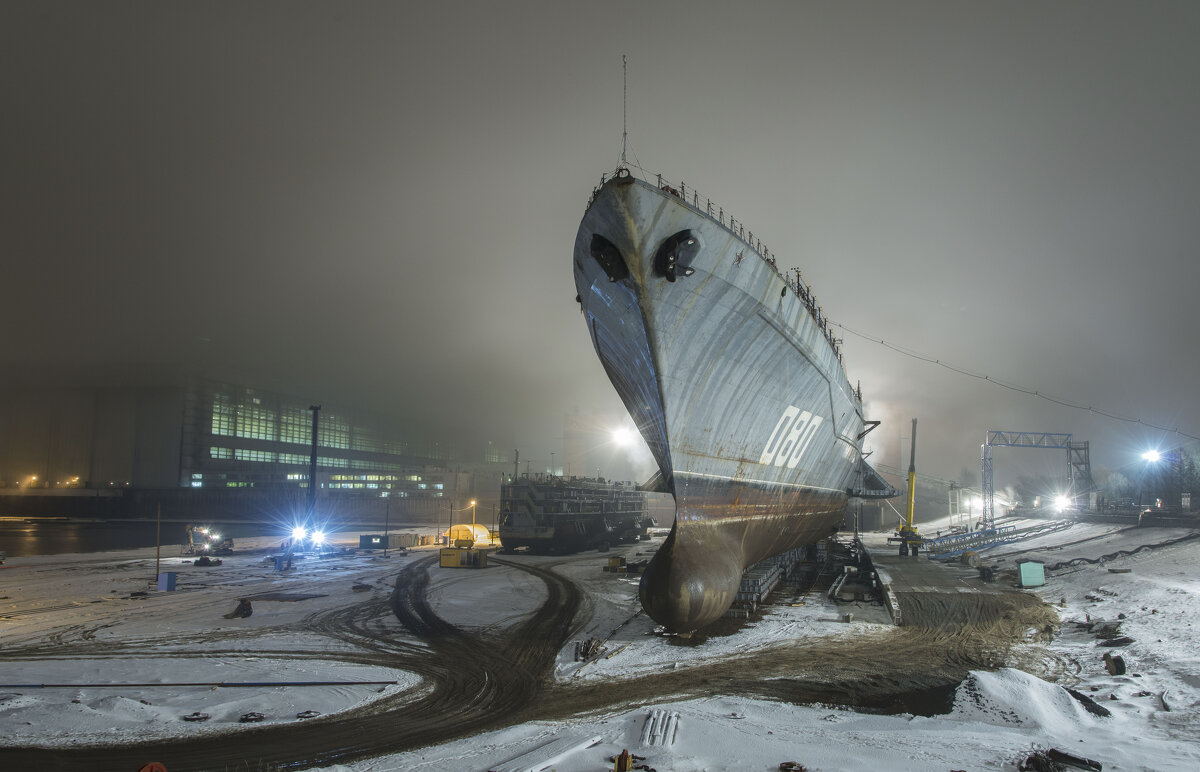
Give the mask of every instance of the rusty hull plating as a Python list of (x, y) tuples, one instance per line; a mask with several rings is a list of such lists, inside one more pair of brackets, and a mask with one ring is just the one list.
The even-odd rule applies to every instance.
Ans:
[(651, 618), (683, 634), (713, 623), (733, 604), (744, 568), (774, 554), (823, 538), (838, 529), (851, 487), (861, 494), (864, 466), (861, 450), (864, 423), (860, 397), (849, 384), (833, 340), (806, 286), (781, 275), (765, 251), (724, 215), (717, 219), (671, 187), (645, 182), (621, 171), (597, 190), (578, 230), (573, 259), (576, 287), (596, 352), (660, 468), (663, 488), (675, 495), (676, 515), (670, 536), (654, 556), (641, 581), (640, 600)]

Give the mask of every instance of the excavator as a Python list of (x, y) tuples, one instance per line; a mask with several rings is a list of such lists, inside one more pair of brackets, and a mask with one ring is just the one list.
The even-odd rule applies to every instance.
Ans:
[(224, 536), (207, 526), (202, 526), (189, 524), (185, 527), (187, 539), (187, 553), (203, 555), (228, 555), (233, 553), (233, 538)]

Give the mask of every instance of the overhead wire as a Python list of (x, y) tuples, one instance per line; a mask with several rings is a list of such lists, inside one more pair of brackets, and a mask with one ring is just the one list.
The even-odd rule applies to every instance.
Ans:
[(936, 365), (960, 374), (990, 383), (1009, 390), (1033, 396), (1061, 406), (1081, 410), (1110, 419), (1139, 425), (1189, 438), (1195, 440), (1200, 440), (1200, 435), (1183, 431), (1176, 427), (1167, 427), (1139, 418), (1120, 415), (1089, 405), (1084, 404), (1004, 381), (982, 373), (977, 373), (946, 361), (867, 334), (840, 323), (832, 321), (828, 322), (860, 338), (877, 344), (908, 357)]
[[(977, 373), (945, 361), (858, 331), (844, 324), (827, 319), (827, 323), (840, 328), (860, 338), (880, 345), (908, 357), (934, 364), (959, 374), (987, 382), (1012, 391), (1029, 395), (1065, 407), (1081, 410), (1110, 419), (1143, 426), (1200, 441), (1200, 435), (1183, 431), (1176, 427), (1167, 427), (1138, 418), (1119, 415), (1090, 405), (1086, 405), (994, 378), (985, 374)], [(627, 59), (623, 54), (623, 127), (620, 166), (631, 165), (645, 173), (651, 173), (642, 167), (635, 151), (630, 150), (634, 157), (634, 163), (629, 163), (626, 152), (628, 147), (627, 132)]]

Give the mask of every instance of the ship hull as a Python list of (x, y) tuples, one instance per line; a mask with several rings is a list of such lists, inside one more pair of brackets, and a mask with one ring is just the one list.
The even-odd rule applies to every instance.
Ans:
[(838, 353), (806, 292), (789, 290), (787, 281), (739, 229), (719, 221), (673, 192), (627, 176), (605, 183), (597, 192), (580, 226), (574, 252), (575, 282), (596, 353), (658, 463), (664, 488), (675, 497), (676, 513), (671, 535), (653, 558), (641, 582), (640, 598), (649, 616), (672, 629), (686, 633), (716, 621), (733, 603), (744, 568), (766, 557), (826, 537), (837, 529), (861, 462), (862, 404), (847, 380)]

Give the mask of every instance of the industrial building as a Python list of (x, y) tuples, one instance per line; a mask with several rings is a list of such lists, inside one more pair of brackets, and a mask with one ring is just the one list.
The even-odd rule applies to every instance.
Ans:
[[(122, 490), (249, 489), (277, 495), (308, 488), (313, 424), (312, 402), (307, 399), (209, 377), (173, 367), (109, 367), (25, 373), (0, 384), (0, 493), (67, 497)], [(380, 499), (435, 500), (453, 496), (461, 481), (446, 469), (456, 452), (444, 443), (420, 444), (405, 436), (392, 419), (343, 406), (326, 405), (318, 411), (317, 484), (322, 497), (357, 496)]]

